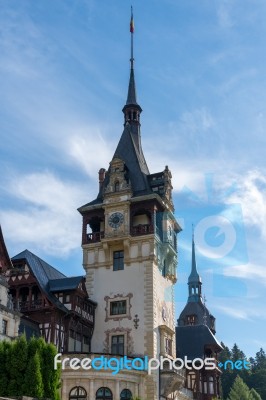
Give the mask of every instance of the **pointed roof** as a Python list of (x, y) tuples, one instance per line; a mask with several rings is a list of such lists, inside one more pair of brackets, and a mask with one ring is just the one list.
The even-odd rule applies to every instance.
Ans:
[(203, 303), (201, 289), (202, 283), (201, 278), (197, 271), (195, 250), (194, 231), (192, 237), (192, 257), (191, 272), (188, 279), (188, 283), (189, 293), (187, 303), (184, 308), (180, 314), (178, 321), (178, 326), (186, 326), (188, 323), (188, 317), (196, 317), (195, 325), (205, 325), (209, 327), (214, 334), (215, 332), (215, 319), (211, 313), (210, 313), (205, 304), (205, 299)]
[(130, 71), (130, 77), (129, 82), (127, 99), (125, 107), (130, 105), (134, 105), (140, 107), (137, 102), (136, 88), (135, 81), (134, 72), (134, 68), (132, 67)]
[(143, 193), (150, 193), (151, 191), (147, 176), (149, 174), (149, 170), (142, 150), (140, 133), (138, 127), (130, 124), (126, 124), (126, 125), (114, 154), (113, 159), (118, 158), (123, 160), (128, 170), (128, 173), (131, 184), (132, 190), (134, 194)]
[(198, 274), (196, 262), (195, 249), (194, 233), (193, 232), (192, 241), (192, 257), (191, 272), (188, 279), (188, 284), (194, 283), (193, 284), (197, 283), (201, 283), (201, 278), (199, 274)]
[(12, 263), (7, 250), (4, 239), (1, 226), (0, 224), (0, 273), (3, 272), (5, 272), (7, 269), (12, 268)]

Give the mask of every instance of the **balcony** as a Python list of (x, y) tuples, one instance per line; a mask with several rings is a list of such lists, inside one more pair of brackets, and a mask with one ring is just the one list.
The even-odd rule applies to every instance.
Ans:
[(185, 369), (182, 369), (178, 370), (174, 368), (169, 368), (169, 366), (164, 366), (160, 371), (160, 379), (161, 393), (160, 393), (162, 397), (166, 398), (175, 392), (175, 391), (180, 390), (184, 387), (185, 381)]
[[(32, 311), (40, 309), (44, 307), (42, 303), (42, 299), (38, 299), (34, 301), (18, 301), (18, 310), (22, 312), (28, 311)], [(14, 307), (16, 307), (16, 305), (14, 302)]]
[(141, 224), (139, 225), (133, 226), (131, 229), (131, 235), (133, 236), (137, 236), (149, 234), (153, 234), (154, 232), (154, 226), (151, 224)]
[(87, 240), (87, 244), (99, 242), (104, 238), (104, 231), (100, 231), (102, 232), (96, 232), (88, 233), (86, 236)]

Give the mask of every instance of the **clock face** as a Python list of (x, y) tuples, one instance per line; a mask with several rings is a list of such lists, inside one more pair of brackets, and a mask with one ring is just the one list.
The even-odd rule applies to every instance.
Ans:
[(119, 212), (115, 212), (109, 216), (109, 218), (108, 222), (111, 227), (115, 229), (116, 229), (123, 223), (124, 219), (124, 218), (123, 214)]

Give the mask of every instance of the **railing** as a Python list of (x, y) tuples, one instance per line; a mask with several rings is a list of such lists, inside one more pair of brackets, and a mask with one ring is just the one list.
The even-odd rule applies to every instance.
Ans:
[(139, 224), (141, 225), (133, 226), (131, 229), (131, 235), (133, 236), (137, 236), (141, 235), (150, 234), (154, 233), (154, 226), (150, 224)]
[(19, 311), (26, 311), (39, 309), (43, 308), (42, 299), (37, 299), (39, 300), (31, 301), (18, 301), (18, 305)]
[(102, 231), (100, 232), (95, 232), (89, 233), (85, 236), (87, 236), (87, 243), (92, 243), (99, 242), (103, 237), (104, 239), (104, 232)]

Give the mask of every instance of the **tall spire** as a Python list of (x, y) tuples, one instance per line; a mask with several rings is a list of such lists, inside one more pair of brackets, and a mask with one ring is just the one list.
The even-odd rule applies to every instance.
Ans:
[(197, 301), (201, 300), (201, 284), (202, 286), (201, 278), (198, 273), (196, 263), (195, 249), (194, 232), (194, 228), (192, 225), (192, 259), (191, 272), (188, 279), (189, 293), (189, 297), (188, 301)]
[(142, 110), (140, 106), (139, 106), (137, 102), (136, 89), (134, 73), (134, 33), (135, 27), (134, 29), (133, 9), (131, 5), (130, 33), (131, 35), (131, 46), (130, 69), (130, 77), (129, 82), (127, 99), (126, 104), (122, 110), (125, 116), (125, 125), (128, 121), (129, 123), (134, 122), (139, 126), (139, 117)]

